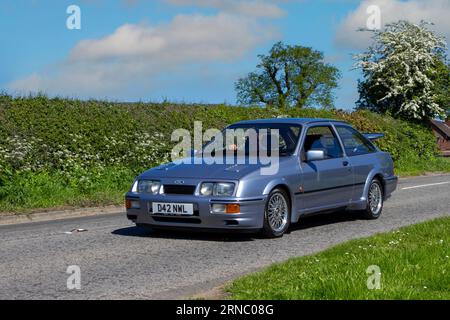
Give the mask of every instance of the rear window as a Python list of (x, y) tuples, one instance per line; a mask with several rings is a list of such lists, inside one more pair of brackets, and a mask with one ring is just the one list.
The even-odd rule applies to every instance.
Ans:
[(372, 143), (356, 130), (350, 127), (344, 126), (336, 126), (336, 129), (341, 139), (345, 149), (347, 156), (354, 156), (366, 154), (376, 152), (376, 148)]

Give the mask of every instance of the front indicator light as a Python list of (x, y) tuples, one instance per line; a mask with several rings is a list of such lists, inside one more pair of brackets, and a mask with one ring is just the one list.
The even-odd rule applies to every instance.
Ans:
[(240, 205), (238, 204), (213, 204), (212, 207), (212, 213), (217, 214), (236, 214), (240, 213)]
[(236, 214), (240, 213), (240, 205), (238, 204), (227, 204), (226, 209), (226, 213), (229, 214)]

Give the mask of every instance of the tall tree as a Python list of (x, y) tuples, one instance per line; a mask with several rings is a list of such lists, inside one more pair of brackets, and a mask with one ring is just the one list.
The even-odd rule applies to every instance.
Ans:
[(356, 66), (362, 69), (364, 79), (359, 82), (359, 90), (360, 98), (357, 104), (358, 108), (363, 108), (382, 113), (389, 113), (396, 116), (412, 120), (424, 120), (442, 115), (444, 109), (440, 105), (437, 93), (437, 76), (439, 64), (445, 61), (446, 44), (443, 38), (428, 29), (428, 23), (413, 24), (407, 21), (398, 21), (398, 22), (386, 25), (385, 29), (372, 31), (374, 44), (365, 53), (354, 56), (357, 61)]
[(338, 69), (324, 62), (324, 57), (322, 53), (306, 47), (298, 46), (291, 46), (278, 42), (273, 46), (268, 55), (258, 55), (260, 62), (257, 66), (257, 70), (238, 80), (235, 85), (237, 93), (238, 102), (244, 104), (257, 104), (282, 108), (287, 107), (299, 107), (317, 105), (325, 107), (332, 107), (334, 98), (333, 91), (338, 85), (338, 81), (340, 77), (340, 73)]

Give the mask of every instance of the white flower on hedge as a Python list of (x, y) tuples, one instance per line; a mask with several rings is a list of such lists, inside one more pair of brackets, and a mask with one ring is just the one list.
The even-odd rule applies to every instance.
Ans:
[[(69, 134), (68, 146), (60, 143), (53, 147), (43, 144), (42, 139), (30, 137), (24, 138), (17, 136), (8, 137), (0, 145), (0, 168), (12, 168), (15, 172), (28, 171), (36, 171), (45, 169), (56, 170), (68, 178), (73, 176), (84, 177), (83, 182), (92, 175), (91, 170), (103, 170), (108, 166), (116, 166), (146, 168), (168, 161), (169, 157), (166, 151), (167, 145), (160, 140), (160, 136), (156, 139), (147, 133), (138, 132), (128, 135), (112, 135), (104, 138), (95, 148), (88, 142), (90, 137), (79, 134)], [(78, 176), (77, 171), (83, 171), (86, 175)]]
[(370, 85), (368, 90), (378, 90), (374, 87), (382, 85), (385, 96), (378, 100), (378, 103), (395, 98), (402, 102), (397, 108), (397, 114), (402, 114), (417, 119), (441, 115), (443, 111), (436, 102), (436, 98), (433, 92), (433, 83), (430, 77), (435, 73), (434, 66), (436, 60), (442, 56), (446, 48), (446, 43), (443, 37), (437, 36), (425, 27), (428, 23), (423, 22), (419, 25), (410, 23), (406, 21), (400, 21), (392, 24), (387, 24), (385, 30), (373, 30), (374, 45), (370, 47), (366, 53), (353, 56), (357, 61), (354, 67), (363, 69), (366, 80)]

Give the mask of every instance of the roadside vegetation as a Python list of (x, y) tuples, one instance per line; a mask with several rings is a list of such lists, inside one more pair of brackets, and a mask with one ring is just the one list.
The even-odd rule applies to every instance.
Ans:
[(390, 114), (403, 119), (425, 123), (430, 119), (437, 117), (445, 117), (449, 110), (450, 92), (448, 85), (450, 78), (450, 66), (446, 56), (447, 48), (445, 38), (431, 30), (430, 23), (424, 22), (417, 24), (402, 20), (397, 22), (388, 24), (381, 30), (371, 30), (373, 43), (364, 53), (355, 55), (356, 67), (362, 69), (363, 77), (358, 86), (360, 97), (357, 103), (358, 108), (370, 110), (383, 114)]
[(305, 108), (299, 109), (286, 109), (216, 105), (155, 104), (138, 103), (129, 104), (100, 101), (82, 101), (56, 98), (50, 99), (44, 96), (14, 98), (7, 95), (0, 95), (0, 212), (25, 211), (29, 209), (68, 206), (86, 206), (122, 203), (124, 194), (136, 175), (144, 170), (169, 160), (170, 152), (174, 144), (171, 140), (173, 130), (179, 128), (193, 130), (194, 121), (203, 121), (203, 128), (222, 128), (231, 123), (244, 119), (286, 117), (318, 117), (342, 119), (348, 121), (364, 132), (383, 132), (387, 136), (378, 142), (380, 148), (391, 153), (395, 161), (397, 174), (410, 175), (433, 171), (450, 172), (450, 163), (437, 156), (438, 152), (434, 137), (429, 129), (423, 126), (362, 110), (350, 113), (336, 110)]
[[(284, 263), (274, 265), (263, 271), (236, 280), (226, 288), (232, 299), (249, 299), (253, 300), (270, 299), (357, 299), (439, 299), (446, 300), (450, 299), (450, 232), (450, 218), (446, 217), (407, 227), (363, 239), (349, 241), (318, 254), (292, 259)], [(367, 271), (370, 266), (378, 266), (380, 275), (380, 289), (376, 289), (374, 278), (370, 278), (371, 290), (367, 285), (368, 279), (375, 274), (373, 267)]]

